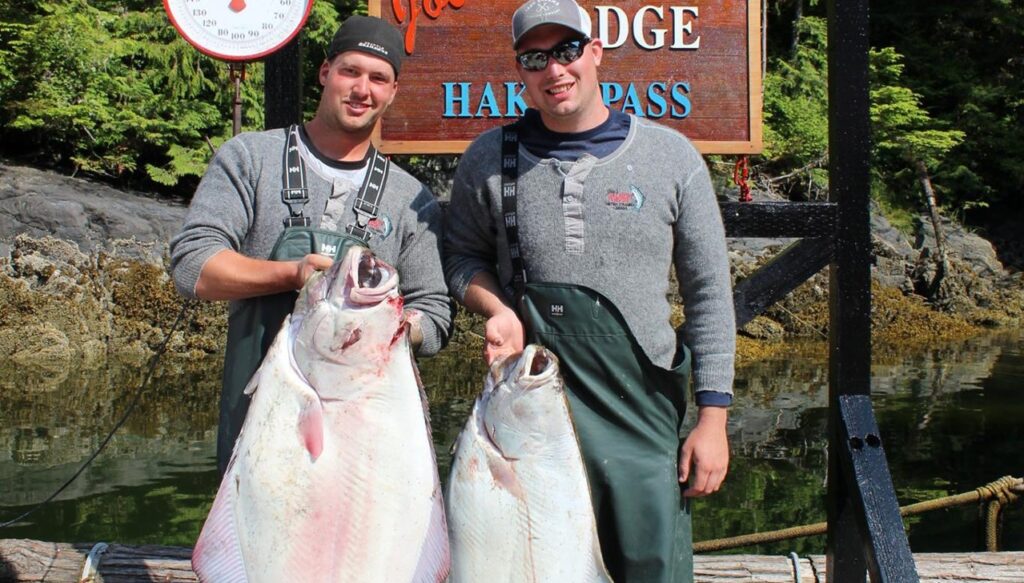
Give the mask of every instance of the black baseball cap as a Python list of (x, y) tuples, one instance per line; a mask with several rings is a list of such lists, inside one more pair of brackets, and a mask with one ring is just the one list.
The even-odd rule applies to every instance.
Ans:
[(404, 50), (402, 34), (397, 28), (379, 18), (359, 15), (353, 15), (344, 21), (335, 34), (329, 46), (327, 53), (327, 60), (332, 59), (340, 53), (354, 50), (363, 52), (384, 59), (391, 64), (397, 77), (399, 73)]

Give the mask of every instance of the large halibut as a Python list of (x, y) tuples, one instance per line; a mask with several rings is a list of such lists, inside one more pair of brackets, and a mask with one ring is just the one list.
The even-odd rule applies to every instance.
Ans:
[(469, 418), (456, 443), (445, 499), (452, 551), (451, 583), (590, 583), (611, 581), (602, 559), (586, 475), (555, 355), (538, 345), (529, 345), (522, 353), (494, 363)]
[(253, 400), (212, 508), (192, 554), (193, 568), (203, 582), (443, 582), (449, 570), (449, 544), (435, 457), (426, 414), (426, 403), (408, 341), (396, 271), (363, 247), (354, 247), (328, 271), (310, 278), (247, 390)]

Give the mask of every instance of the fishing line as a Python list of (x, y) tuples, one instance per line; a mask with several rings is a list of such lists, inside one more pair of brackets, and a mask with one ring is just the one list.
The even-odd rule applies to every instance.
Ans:
[(88, 467), (110, 442), (116, 432), (127, 420), (129, 416), (133, 411), (148, 384), (155, 369), (166, 349), (169, 342), (191, 305), (193, 300), (185, 300), (172, 326), (154, 355), (143, 379), (127, 408), (119, 420), (109, 432), (99, 446), (69, 479), (48, 497), (14, 519), (0, 523), (0, 528), (6, 528), (28, 517), (53, 500), (75, 480)]

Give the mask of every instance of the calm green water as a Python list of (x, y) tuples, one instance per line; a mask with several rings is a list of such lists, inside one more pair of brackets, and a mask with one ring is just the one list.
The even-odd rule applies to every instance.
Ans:
[[(51, 541), (145, 543), (192, 546), (218, 487), (213, 457), (216, 420), (217, 363), (211, 362), (191, 373), (170, 365), (162, 367), (135, 411), (100, 457), (54, 501), (19, 524), (0, 530), (0, 538), (31, 538)], [(873, 366), (873, 400), (901, 505), (970, 490), (1005, 475), (1024, 476), (1024, 335), (981, 338), (900, 357), (893, 363)], [(729, 425), (734, 458), (726, 485), (716, 496), (696, 502), (694, 528), (696, 541), (823, 521), (826, 455), (827, 367), (824, 362), (779, 359), (743, 368), (737, 373), (737, 400)], [(120, 417), (143, 376), (142, 366), (136, 363), (86, 371), (27, 372), (8, 366), (0, 376), (0, 522), (8, 521), (52, 493), (80, 466)], [(467, 415), (484, 373), (475, 354), (458, 356), (450, 352), (420, 365), (431, 403), (435, 443), (443, 475), (449, 462), (448, 451)], [(916, 552), (984, 550), (983, 524), (976, 506), (930, 513), (908, 520), (911, 548)], [(1024, 504), (1019, 503), (1003, 515), (1002, 550), (1024, 550)], [(745, 553), (823, 553), (824, 536), (734, 550)]]

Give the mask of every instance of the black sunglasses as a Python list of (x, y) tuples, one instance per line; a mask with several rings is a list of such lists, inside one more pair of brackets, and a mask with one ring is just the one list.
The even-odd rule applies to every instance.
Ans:
[(516, 59), (522, 68), (528, 71), (541, 71), (547, 68), (550, 58), (554, 58), (557, 62), (563, 65), (568, 65), (577, 60), (582, 56), (584, 48), (592, 39), (585, 37), (564, 41), (547, 50), (536, 49), (523, 52), (516, 55)]

